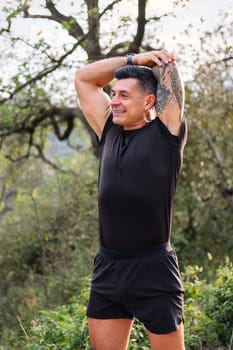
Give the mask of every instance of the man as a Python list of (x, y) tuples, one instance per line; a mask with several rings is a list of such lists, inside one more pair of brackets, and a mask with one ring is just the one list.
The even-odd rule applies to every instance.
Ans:
[[(183, 119), (184, 93), (183, 86), (176, 61), (174, 56), (165, 50), (144, 53), (106, 59), (88, 65), (76, 71), (75, 84), (80, 104), (87, 121), (98, 137), (100, 150), (99, 194), (99, 218), (100, 250), (96, 256), (90, 296), (87, 312), (91, 342), (95, 350), (126, 350), (134, 317), (140, 320), (147, 329), (152, 350), (184, 350), (183, 321), (183, 289), (176, 254), (170, 245), (171, 227), (171, 213), (177, 178), (181, 169), (183, 148), (186, 140), (185, 123)], [(112, 89), (112, 99), (103, 91), (103, 87), (113, 80), (115, 74), (116, 80)]]

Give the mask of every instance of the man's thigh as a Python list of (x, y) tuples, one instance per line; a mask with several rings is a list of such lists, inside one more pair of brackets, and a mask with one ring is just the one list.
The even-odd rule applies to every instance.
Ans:
[(126, 319), (100, 319), (88, 318), (89, 329), (89, 333), (91, 341), (92, 346), (94, 350), (126, 350), (128, 346), (131, 328), (134, 320)]
[(181, 323), (177, 331), (172, 332), (167, 334), (154, 334), (150, 332), (148, 332), (150, 342), (151, 346), (151, 350), (185, 350), (184, 337), (184, 327), (183, 323)]

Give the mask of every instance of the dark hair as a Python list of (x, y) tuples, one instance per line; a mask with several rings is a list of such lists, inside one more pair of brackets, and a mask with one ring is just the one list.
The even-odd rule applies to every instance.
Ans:
[(151, 93), (155, 95), (156, 95), (157, 85), (157, 79), (155, 78), (151, 69), (147, 67), (141, 66), (131, 65), (127, 65), (116, 69), (115, 74), (115, 78), (119, 80), (122, 79), (130, 78), (134, 78), (138, 80), (138, 83), (141, 89), (147, 93)]

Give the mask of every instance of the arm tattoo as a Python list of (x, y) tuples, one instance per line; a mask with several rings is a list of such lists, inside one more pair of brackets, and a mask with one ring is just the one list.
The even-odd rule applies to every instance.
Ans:
[(153, 72), (155, 77), (158, 81), (156, 104), (156, 109), (158, 113), (162, 113), (168, 106), (172, 107), (178, 104), (178, 106), (182, 114), (184, 96), (183, 87), (178, 68), (175, 62), (167, 64), (163, 64), (163, 67), (158, 66), (154, 67)]

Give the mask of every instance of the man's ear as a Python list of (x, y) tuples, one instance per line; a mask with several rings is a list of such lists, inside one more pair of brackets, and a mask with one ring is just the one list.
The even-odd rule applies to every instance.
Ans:
[(154, 107), (156, 99), (155, 95), (154, 94), (150, 94), (146, 96), (146, 103), (145, 107), (147, 111), (151, 109), (153, 107)]

